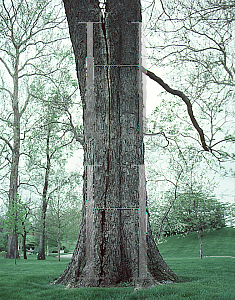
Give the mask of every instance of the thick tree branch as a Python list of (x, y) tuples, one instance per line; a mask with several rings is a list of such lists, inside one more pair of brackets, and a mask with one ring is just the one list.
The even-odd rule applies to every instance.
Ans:
[(192, 123), (194, 127), (197, 131), (199, 134), (202, 146), (205, 151), (211, 151), (210, 147), (208, 147), (205, 141), (205, 138), (203, 130), (202, 130), (194, 116), (191, 103), (187, 96), (182, 92), (178, 90), (175, 90), (169, 87), (161, 78), (157, 76), (152, 72), (148, 70), (147, 70), (142, 67), (142, 72), (144, 73), (150, 78), (155, 81), (159, 84), (168, 92), (173, 95), (175, 95), (181, 98), (187, 106), (187, 110)]

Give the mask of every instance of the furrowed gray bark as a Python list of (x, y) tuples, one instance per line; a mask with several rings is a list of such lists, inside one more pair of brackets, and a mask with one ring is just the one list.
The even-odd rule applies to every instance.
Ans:
[[(83, 106), (84, 128), (84, 178), (82, 218), (76, 247), (72, 259), (63, 273), (54, 283), (65, 283), (70, 287), (95, 286), (114, 286), (121, 282), (139, 282), (139, 212), (139, 166), (144, 164), (144, 155), (143, 134), (140, 130), (143, 120), (139, 116), (140, 111), (139, 98), (139, 84), (141, 73), (139, 69), (139, 22), (141, 22), (141, 8), (139, 0), (117, 1), (111, 0), (107, 2), (105, 19), (103, 21), (98, 1), (72, 1), (64, 0), (65, 8), (76, 62), (78, 79)], [(147, 234), (146, 238), (147, 256), (147, 280), (150, 285), (164, 281), (179, 281), (178, 277), (173, 273), (161, 257), (153, 238), (149, 221), (147, 220)], [(87, 174), (88, 166), (93, 166), (94, 231), (94, 279), (89, 277), (89, 264), (86, 260), (86, 208)], [(86, 101), (86, 54), (87, 36), (86, 25), (78, 22), (102, 22), (93, 24), (94, 76), (94, 104), (92, 118)], [(94, 123), (88, 123), (93, 119)]]

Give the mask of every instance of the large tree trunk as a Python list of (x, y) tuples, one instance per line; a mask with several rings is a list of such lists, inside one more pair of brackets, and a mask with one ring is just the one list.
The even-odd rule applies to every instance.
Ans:
[[(101, 13), (97, 1), (64, 1), (77, 67), (77, 72), (81, 96), (84, 108), (84, 134), (85, 138), (84, 155), (84, 178), (82, 219), (77, 244), (72, 259), (64, 272), (55, 283), (64, 283), (74, 287), (87, 286), (113, 286), (121, 282), (137, 282), (140, 275), (139, 258), (139, 203), (139, 166), (144, 164), (143, 127), (140, 106), (140, 87), (141, 73), (139, 69), (139, 22), (141, 22), (141, 8), (139, 0), (119, 1), (113, 0), (107, 1), (106, 11), (107, 13), (102, 25), (97, 23), (93, 23), (94, 70), (94, 112), (86, 102), (85, 96), (86, 78), (86, 59), (87, 51), (86, 24), (81, 24), (77, 22), (101, 22)], [(146, 276), (150, 285), (165, 281), (177, 281), (178, 277), (172, 272), (162, 258), (153, 239), (149, 221), (147, 219), (147, 269)], [(94, 266), (86, 258), (87, 245), (92, 241), (87, 240), (87, 221), (88, 205), (86, 208), (86, 198), (89, 182), (88, 173), (92, 165), (93, 175), (94, 223), (94, 246), (91, 252), (94, 258)], [(94, 277), (90, 277), (90, 267), (94, 269)], [(102, 65), (117, 65), (112, 67)]]

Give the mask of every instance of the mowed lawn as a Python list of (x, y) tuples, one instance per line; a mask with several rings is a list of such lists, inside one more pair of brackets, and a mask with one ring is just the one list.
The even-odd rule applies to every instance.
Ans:
[[(235, 229), (231, 228), (223, 228), (221, 229), (205, 233), (202, 239), (203, 245), (203, 252), (204, 258), (200, 261), (199, 254), (199, 245), (196, 233), (192, 233), (186, 236), (176, 236), (168, 238), (166, 242), (159, 245), (159, 249), (163, 257), (174, 272), (178, 274), (184, 282), (175, 284), (162, 285), (150, 289), (135, 291), (133, 287), (111, 288), (93, 288), (65, 289), (64, 285), (54, 286), (49, 284), (60, 275), (68, 264), (69, 260), (64, 258), (59, 263), (55, 257), (47, 257), (46, 261), (37, 261), (35, 256), (29, 256), (27, 260), (19, 259), (15, 267), (14, 260), (7, 260), (0, 256), (0, 299), (4, 299), (8, 300), (15, 299), (19, 300), (36, 299), (57, 299), (61, 300), (80, 299), (151, 299), (180, 300), (182, 299), (235, 300)], [(208, 257), (210, 256), (230, 256), (228, 257)]]

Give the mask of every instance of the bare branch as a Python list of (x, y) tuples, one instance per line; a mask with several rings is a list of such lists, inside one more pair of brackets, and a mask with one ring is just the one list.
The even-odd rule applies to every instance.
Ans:
[(161, 147), (164, 148), (168, 147), (169, 143), (170, 143), (168, 138), (165, 134), (164, 132), (160, 132), (158, 133), (144, 133), (144, 136), (151, 136), (162, 135), (165, 139), (167, 143), (167, 145)]
[(187, 106), (187, 110), (190, 118), (194, 127), (197, 131), (199, 134), (203, 149), (206, 151), (211, 151), (211, 150), (207, 145), (205, 141), (205, 138), (203, 130), (200, 127), (197, 121), (194, 116), (191, 103), (187, 96), (182, 92), (178, 90), (175, 90), (169, 87), (161, 78), (157, 76), (152, 72), (148, 70), (147, 70), (142, 67), (142, 72), (144, 73), (159, 84), (168, 92), (173, 95), (175, 95), (181, 98)]
[(10, 95), (11, 99), (13, 98), (13, 95), (11, 91), (6, 88), (2, 87), (0, 87), (0, 90), (5, 91)]
[(235, 138), (233, 137), (228, 137), (230, 138), (226, 138), (217, 142), (211, 146), (213, 147), (220, 143), (225, 142), (235, 142)]
[(176, 183), (174, 183), (170, 180), (165, 179), (164, 181), (167, 181), (174, 185), (175, 189), (174, 190), (174, 198), (171, 203), (161, 220), (161, 221), (157, 237), (157, 242), (159, 239), (161, 234), (162, 228), (164, 221), (167, 217), (167, 216), (169, 213), (177, 198), (177, 193), (178, 183), (181, 175), (183, 171), (184, 170), (181, 170), (176, 181)]
[[(50, 159), (52, 159), (53, 155), (60, 149), (62, 149), (62, 148), (67, 146), (73, 142), (74, 138), (73, 136), (72, 139), (69, 141), (65, 143), (58, 147), (55, 147), (55, 148), (50, 155)], [(67, 132), (64, 132), (64, 133), (60, 139), (62, 139), (62, 138), (65, 134)]]
[(25, 185), (35, 188), (36, 192), (40, 195), (41, 195), (41, 193), (36, 185), (28, 183), (29, 182), (21, 182), (20, 181), (19, 186), (21, 185)]
[(76, 128), (75, 128), (72, 120), (72, 116), (68, 109), (66, 109), (66, 111), (69, 117), (70, 125), (72, 129), (76, 142), (77, 140), (84, 148), (84, 141), (82, 136), (78, 135)]
[(13, 75), (9, 67), (5, 61), (0, 57), (0, 60), (3, 64), (11, 77), (13, 77)]
[(8, 145), (12, 152), (13, 152), (13, 148), (9, 141), (5, 138), (2, 136), (0, 136), (1, 141), (2, 140)]

